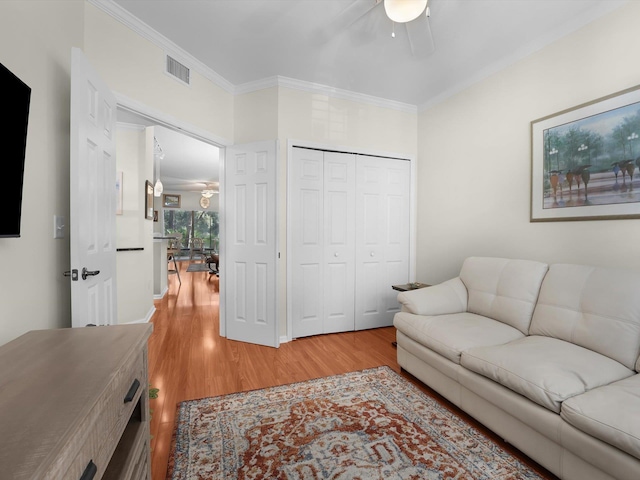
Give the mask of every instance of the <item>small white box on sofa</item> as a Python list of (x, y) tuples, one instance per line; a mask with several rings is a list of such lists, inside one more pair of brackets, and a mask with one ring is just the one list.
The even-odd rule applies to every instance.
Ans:
[(578, 265), (548, 265), (534, 261), (473, 257), (466, 260), (458, 277), (430, 288), (404, 292), (397, 296), (404, 309), (393, 318), (397, 329), (398, 359), (401, 366), (473, 416), (562, 479), (640, 479), (640, 273)]

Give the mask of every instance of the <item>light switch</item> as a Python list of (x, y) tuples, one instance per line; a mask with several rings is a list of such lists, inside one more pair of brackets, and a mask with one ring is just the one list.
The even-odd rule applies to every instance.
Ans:
[(60, 239), (65, 237), (65, 218), (61, 216), (55, 215), (54, 216), (54, 239)]

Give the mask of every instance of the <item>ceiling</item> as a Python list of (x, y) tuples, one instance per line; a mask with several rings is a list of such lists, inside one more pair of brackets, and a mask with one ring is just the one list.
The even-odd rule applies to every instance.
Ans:
[[(391, 38), (392, 24), (385, 14), (383, 5), (371, 0), (100, 0), (119, 5), (144, 24), (157, 32), (238, 89), (272, 78), (280, 77), (348, 92), (353, 92), (412, 106), (424, 106), (434, 103), (463, 89), (624, 4), (628, 0), (429, 0), (431, 15), (428, 21), (421, 19), (420, 25), (429, 27), (432, 44), (414, 54), (405, 25), (395, 25), (396, 38)], [(201, 191), (207, 183), (218, 182), (219, 152), (217, 148), (164, 127), (156, 127), (156, 137), (166, 155), (159, 167), (165, 190)], [(154, 125), (147, 119), (119, 110), (117, 121), (142, 125)]]
[[(186, 191), (199, 192), (207, 186), (212, 186), (214, 190), (218, 190), (220, 154), (219, 148), (201, 141), (179, 132), (159, 125), (154, 120), (118, 107), (117, 114), (117, 120), (119, 124), (149, 127), (154, 126), (154, 135), (164, 155), (162, 159), (155, 157), (154, 161), (159, 163), (161, 181), (165, 192), (178, 191)], [(157, 179), (154, 171), (153, 182)]]
[(171, 41), (236, 87), (278, 76), (417, 106), (429, 105), (456, 92), (573, 31), (624, 4), (626, 0), (429, 0), (431, 15), (429, 22), (435, 48), (417, 56), (413, 55), (405, 25), (396, 25), (396, 38), (391, 37), (392, 24), (385, 16), (383, 4), (375, 6), (375, 0), (112, 0), (117, 4)]
[(219, 182), (219, 148), (178, 132), (161, 126), (155, 126), (154, 135), (165, 157), (160, 160), (160, 177), (163, 184), (164, 191), (191, 191), (198, 192), (208, 187), (218, 191)]

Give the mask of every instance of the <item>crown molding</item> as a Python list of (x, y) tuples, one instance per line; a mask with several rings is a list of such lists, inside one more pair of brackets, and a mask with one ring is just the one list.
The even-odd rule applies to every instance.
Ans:
[(315, 94), (325, 95), (334, 98), (342, 99), (405, 112), (408, 113), (417, 113), (417, 106), (400, 102), (355, 92), (332, 87), (321, 84), (280, 76), (275, 76), (252, 82), (245, 83), (236, 87), (236, 94), (244, 94), (253, 92), (268, 88), (277, 87), (293, 89)]
[(229, 93), (235, 94), (235, 86), (230, 82), (183, 49), (117, 4), (112, 0), (86, 0), (91, 4), (108, 14), (144, 38), (148, 40), (174, 58), (211, 81), (213, 83)]

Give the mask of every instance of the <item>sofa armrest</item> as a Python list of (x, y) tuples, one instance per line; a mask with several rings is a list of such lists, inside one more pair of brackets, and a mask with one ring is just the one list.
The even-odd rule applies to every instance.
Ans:
[(455, 278), (431, 287), (413, 290), (400, 293), (397, 298), (404, 310), (410, 313), (421, 315), (435, 315), (459, 313), (466, 312), (467, 308), (467, 289), (459, 277)]

